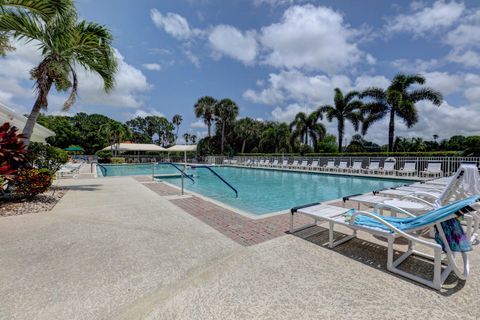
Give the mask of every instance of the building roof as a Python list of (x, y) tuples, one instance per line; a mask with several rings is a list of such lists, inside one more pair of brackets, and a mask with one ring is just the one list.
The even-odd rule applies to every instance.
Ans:
[(173, 146), (166, 149), (166, 150), (170, 152), (189, 152), (196, 151), (197, 149), (197, 145), (175, 145)]
[[(27, 121), (26, 117), (16, 112), (12, 109), (1, 103), (0, 104), (0, 124), (5, 122), (9, 122), (13, 126), (17, 127), (21, 133)], [(30, 140), (34, 142), (40, 142), (45, 143), (45, 139), (51, 136), (53, 136), (56, 134), (54, 132), (42, 126), (37, 123), (34, 128), (33, 133)]]
[[(146, 144), (126, 143), (120, 143), (118, 148), (116, 148), (116, 145), (112, 145), (114, 149), (120, 151), (166, 151), (166, 149), (160, 146), (153, 144)], [(112, 146), (108, 146), (101, 150), (111, 150)]]

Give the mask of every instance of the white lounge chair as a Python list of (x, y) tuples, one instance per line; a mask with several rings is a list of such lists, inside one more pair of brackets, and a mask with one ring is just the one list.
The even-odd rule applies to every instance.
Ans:
[(397, 170), (396, 169), (396, 174), (400, 176), (414, 176), (416, 173), (417, 172), (416, 167), (416, 162), (413, 162), (407, 161), (401, 169)]
[(309, 165), (307, 169), (309, 170), (313, 170), (311, 171), (319, 169), (319, 166), (318, 165), (319, 161), (317, 160), (313, 160), (311, 164)]
[(275, 159), (270, 166), (271, 167), (277, 167), (278, 165), (279, 160), (277, 159)]
[(374, 174), (378, 172), (380, 168), (380, 162), (378, 161), (371, 161), (368, 167), (364, 169), (363, 168), (363, 173), (372, 174)]
[(270, 160), (268, 159), (266, 160), (265, 161), (262, 166), (263, 167), (269, 167), (270, 165)]
[(350, 167), (349, 167), (347, 171), (351, 173), (357, 173), (361, 172), (362, 168), (362, 161), (356, 161), (356, 160), (352, 163), (354, 164)]
[(298, 166), (299, 161), (298, 160), (294, 160), (291, 164), (288, 165), (288, 168), (291, 169), (297, 168)]
[(256, 162), (256, 166), (261, 167), (263, 166), (265, 161), (263, 159), (261, 160), (257, 163)]
[(382, 169), (381, 167), (378, 171), (379, 174), (387, 175), (392, 174), (394, 175), (395, 173), (395, 161), (387, 161), (383, 163), (385, 164), (384, 165)]
[(288, 164), (288, 160), (283, 160), (281, 165), (279, 166), (282, 168), (287, 168)]
[(432, 161), (428, 162), (426, 170), (420, 172), (420, 176), (423, 177), (441, 177), (443, 176), (443, 172), (441, 169), (441, 162), (435, 161)]
[(334, 160), (329, 160), (331, 161), (328, 161), (326, 165), (321, 167), (321, 170), (326, 171), (334, 171), (336, 169), (335, 162)]
[(63, 165), (62, 165), (59, 170), (57, 170), (56, 174), (57, 178), (73, 177), (74, 178), (78, 177), (81, 166), (82, 168), (83, 163), (67, 163)]
[[(312, 206), (293, 208), (291, 211), (290, 232), (293, 233), (310, 225), (294, 229), (294, 215), (298, 213), (303, 214), (313, 219), (315, 225), (319, 222), (329, 222), (329, 247), (333, 248), (356, 237), (359, 230), (387, 239), (387, 270), (436, 289), (440, 290), (451, 271), (461, 280), (466, 280), (469, 274), (469, 257), (467, 252), (461, 252), (463, 263), (463, 271), (457, 264), (456, 253), (452, 251), (446, 237), (442, 222), (461, 216), (465, 212), (469, 211), (470, 206), (474, 204), (479, 200), (480, 196), (476, 195), (465, 199), (457, 201), (430, 211), (424, 215), (417, 217), (409, 212), (398, 208), (391, 208), (408, 217), (404, 218), (383, 217), (374, 212), (360, 211), (319, 204)], [(397, 267), (413, 254), (433, 261), (433, 279), (429, 280), (401, 269)], [(431, 242), (421, 238), (418, 233), (426, 229), (431, 229), (435, 227), (438, 232), (438, 237), (443, 244)], [(395, 260), (394, 240), (398, 238), (402, 238), (408, 240), (408, 250)], [(334, 228), (337, 224), (352, 230), (352, 234), (337, 241), (334, 240)], [(417, 244), (433, 250), (433, 256), (415, 249)], [(445, 254), (445, 260), (442, 256), (443, 250)]]
[(340, 161), (339, 165), (336, 167), (335, 171), (338, 172), (343, 172), (347, 171), (348, 167), (348, 162), (346, 161)]
[(307, 160), (303, 160), (299, 166), (297, 167), (300, 169), (302, 169), (307, 170), (308, 168), (308, 162)]

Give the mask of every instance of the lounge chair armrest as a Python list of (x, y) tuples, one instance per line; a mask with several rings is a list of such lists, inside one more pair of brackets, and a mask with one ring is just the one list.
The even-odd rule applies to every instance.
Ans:
[(290, 209), (290, 210), (292, 214), (298, 211), (298, 210), (313, 206), (321, 204), (320, 202), (316, 202), (314, 203), (313, 203), (297, 206)]
[(429, 206), (433, 209), (434, 209), (434, 204), (425, 200), (426, 199), (419, 198), (413, 195), (407, 195), (403, 197), (402, 196), (401, 200), (408, 199), (416, 200), (416, 201), (420, 202)]
[(376, 210), (387, 209), (391, 211), (393, 211), (404, 214), (410, 217), (415, 217), (415, 215), (401, 208), (391, 205), (383, 203), (379, 203), (373, 208)]
[(386, 226), (392, 231), (403, 236), (405, 238), (414, 240), (418, 243), (420, 243), (431, 248), (437, 248), (441, 247), (439, 244), (435, 243), (415, 237), (403, 231), (402, 231), (391, 224), (380, 217), (376, 215), (369, 212), (363, 211), (355, 211), (352, 215), (349, 224), (353, 226), (355, 219), (355, 217), (359, 215), (366, 216), (375, 220), (381, 223)]

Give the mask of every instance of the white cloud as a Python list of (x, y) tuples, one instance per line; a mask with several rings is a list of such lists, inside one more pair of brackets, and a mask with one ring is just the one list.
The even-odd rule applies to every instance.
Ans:
[(404, 59), (397, 59), (392, 61), (392, 65), (396, 68), (401, 71), (415, 73), (428, 71), (440, 66), (442, 63), (442, 61), (437, 59), (431, 59), (427, 60), (421, 59), (410, 60)]
[(291, 5), (295, 3), (305, 2), (307, 0), (253, 0), (255, 6), (265, 5), (269, 5), (273, 7), (275, 7), (283, 5)]
[(142, 117), (143, 118), (149, 116), (155, 116), (164, 117), (166, 116), (162, 113), (156, 110), (152, 109), (145, 110), (141, 109), (137, 109), (131, 116), (130, 118)]
[(362, 53), (357, 47), (353, 40), (357, 32), (344, 23), (342, 15), (337, 12), (325, 7), (316, 7), (312, 5), (292, 6), (284, 12), (281, 22), (262, 28), (259, 39), (267, 53), (264, 62), (275, 67), (300, 68), (307, 70), (317, 70), (332, 73), (358, 62), (362, 58)]
[(455, 29), (449, 32), (446, 37), (446, 43), (455, 48), (476, 47), (480, 46), (480, 25), (466, 24), (461, 24)]
[(441, 1), (436, 1), (432, 6), (428, 7), (417, 5), (412, 8), (414, 10), (409, 14), (402, 14), (397, 16), (387, 23), (386, 30), (391, 33), (398, 32), (408, 32), (413, 33), (416, 35), (426, 35), (430, 32), (434, 32), (453, 25), (461, 16), (465, 9), (464, 4), (453, 1), (449, 2)]
[(426, 85), (441, 92), (444, 95), (448, 95), (457, 91), (460, 89), (464, 82), (464, 76), (459, 74), (450, 74), (446, 72), (438, 72), (434, 71), (436, 72), (431, 72), (423, 73), (426, 79)]
[(147, 70), (154, 71), (160, 71), (161, 69), (161, 65), (156, 63), (144, 63), (146, 64), (142, 64), (142, 67)]
[(187, 39), (199, 33), (199, 30), (195, 29), (191, 29), (187, 20), (182, 16), (178, 14), (169, 12), (168, 14), (163, 14), (156, 9), (151, 9), (150, 14), (152, 20), (157, 27), (164, 29), (165, 32), (178, 39)]
[(296, 104), (291, 104), (285, 107), (286, 108), (276, 107), (272, 112), (272, 117), (274, 121), (290, 123), (295, 117), (296, 114), (300, 112), (309, 113), (310, 113), (316, 110), (316, 108), (311, 106), (310, 107), (302, 105), (297, 104), (295, 103)]
[(208, 37), (210, 43), (215, 52), (220, 56), (225, 55), (241, 61), (246, 64), (250, 64), (255, 60), (257, 53), (257, 42), (255, 38), (255, 33), (251, 31), (243, 32), (240, 31), (234, 27), (227, 25), (218, 25), (212, 29)]
[(190, 126), (192, 128), (196, 128), (200, 129), (207, 128), (207, 125), (205, 124), (203, 120), (199, 119), (197, 120), (196, 121), (191, 123)]
[(471, 50), (466, 50), (468, 51), (461, 52), (458, 50), (453, 50), (447, 57), (448, 60), (462, 65), (466, 67), (480, 67), (480, 54), (476, 52)]

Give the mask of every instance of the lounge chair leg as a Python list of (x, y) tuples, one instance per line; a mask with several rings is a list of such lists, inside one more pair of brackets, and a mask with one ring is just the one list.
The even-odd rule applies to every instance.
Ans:
[(439, 248), (435, 248), (434, 251), (434, 270), (433, 283), (433, 287), (438, 290), (442, 289), (441, 288), (441, 278), (442, 254), (442, 250)]
[(329, 222), (329, 248), (334, 248), (334, 224), (333, 222)]
[(290, 233), (293, 233), (294, 231), (294, 227), (293, 229), (294, 223), (294, 214), (295, 213), (291, 212), (290, 219)]
[(388, 237), (388, 241), (387, 258), (387, 270), (391, 270), (394, 268), (393, 265), (393, 259), (394, 253), (393, 244), (394, 240), (393, 237)]

